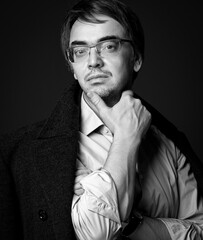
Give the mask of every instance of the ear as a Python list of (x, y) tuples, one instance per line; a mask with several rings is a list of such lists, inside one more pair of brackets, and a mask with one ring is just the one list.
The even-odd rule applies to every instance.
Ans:
[(142, 60), (141, 56), (137, 56), (134, 60), (134, 71), (137, 72), (139, 71), (142, 65)]
[(77, 77), (75, 73), (74, 72), (74, 77), (76, 81), (77, 79)]

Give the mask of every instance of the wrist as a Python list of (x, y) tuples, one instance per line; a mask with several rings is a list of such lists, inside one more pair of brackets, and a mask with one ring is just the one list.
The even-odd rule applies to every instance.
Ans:
[(123, 230), (122, 232), (122, 236), (129, 237), (131, 234), (136, 232), (136, 231), (140, 226), (143, 222), (144, 218), (139, 212), (134, 212), (133, 214), (132, 212), (129, 218), (128, 222), (126, 226)]
[(123, 131), (115, 131), (114, 134), (114, 141), (121, 144), (125, 144), (125, 143), (130, 145), (131, 144), (133, 143), (135, 145), (140, 145), (141, 141), (141, 137), (139, 135), (132, 133), (134, 132), (128, 133), (127, 133)]

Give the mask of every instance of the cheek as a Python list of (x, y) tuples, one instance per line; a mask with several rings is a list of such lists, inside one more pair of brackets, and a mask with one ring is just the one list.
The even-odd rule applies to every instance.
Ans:
[(79, 81), (82, 81), (83, 77), (84, 79), (85, 73), (84, 68), (81, 66), (73, 66), (72, 68), (73, 70), (74, 78)]
[(133, 66), (132, 61), (129, 60), (129, 58), (125, 58), (127, 59), (122, 59), (118, 61), (115, 61), (114, 64), (112, 64), (111, 68), (110, 68), (114, 76), (118, 78), (125, 78), (125, 79), (129, 77), (130, 77), (131, 73), (132, 71), (133, 73)]
[(123, 52), (118, 56), (110, 62), (112, 69), (113, 69), (117, 72), (128, 72), (129, 74), (129, 71), (133, 71), (133, 67), (134, 63), (133, 65), (134, 59), (133, 61), (132, 53), (128, 51), (124, 51), (126, 52)]

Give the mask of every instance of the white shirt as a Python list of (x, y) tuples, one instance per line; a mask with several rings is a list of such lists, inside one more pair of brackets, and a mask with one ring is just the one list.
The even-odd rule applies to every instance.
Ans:
[[(151, 126), (149, 137), (142, 143), (139, 159), (139, 175), (141, 183), (142, 193), (142, 198), (139, 205), (136, 210), (140, 211), (145, 216), (158, 218), (164, 223), (168, 230), (172, 240), (188, 240), (203, 239), (203, 199), (198, 195), (197, 188), (197, 184), (193, 174), (189, 171), (190, 167), (186, 160), (184, 155), (180, 153), (179, 149), (155, 127)], [(81, 101), (81, 126), (79, 142), (79, 147), (77, 165), (83, 164), (93, 172), (80, 181), (85, 191), (80, 197), (74, 196), (72, 204), (72, 221), (78, 239), (83, 240), (99, 240), (116, 239), (123, 224), (121, 223), (118, 209), (117, 192), (115, 184), (110, 174), (102, 168), (107, 158), (109, 149), (113, 140), (113, 136), (109, 130), (86, 103), (82, 96)]]

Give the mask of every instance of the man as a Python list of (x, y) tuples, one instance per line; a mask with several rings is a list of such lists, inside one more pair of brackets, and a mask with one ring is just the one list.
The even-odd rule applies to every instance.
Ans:
[(0, 230), (3, 239), (116, 239), (128, 237), (132, 239), (203, 239), (203, 199), (200, 193), (201, 182), (199, 177), (202, 172), (202, 165), (193, 153), (184, 137), (154, 109), (131, 91), (134, 80), (142, 65), (144, 57), (144, 40), (142, 28), (135, 14), (122, 3), (116, 0), (82, 0), (75, 5), (68, 15), (62, 33), (62, 49), (76, 80), (75, 84), (66, 90), (49, 119), (28, 127), (21, 129), (13, 134), (2, 137), (1, 143), (0, 182), (0, 209), (1, 213)]

